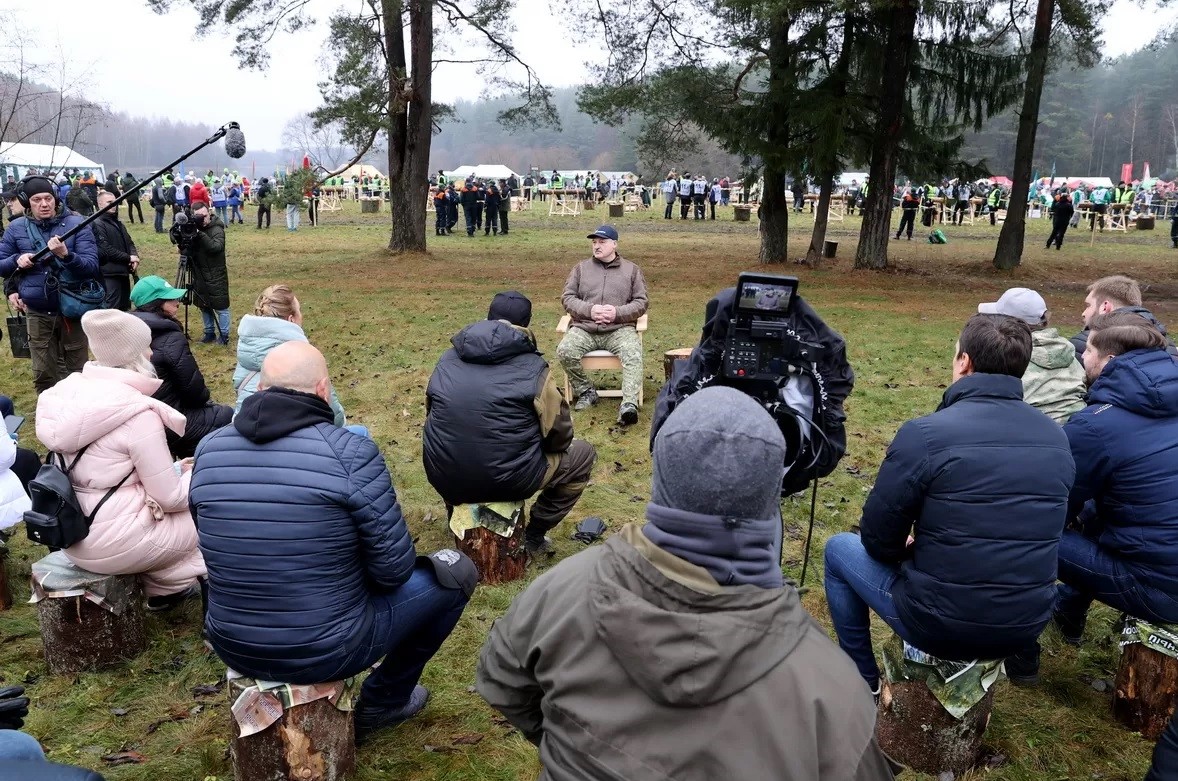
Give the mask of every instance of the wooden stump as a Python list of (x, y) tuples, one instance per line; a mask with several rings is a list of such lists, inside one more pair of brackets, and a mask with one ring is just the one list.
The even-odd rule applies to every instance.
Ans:
[(524, 530), (525, 524), (521, 522), (516, 527), (511, 537), (506, 538), (486, 528), (475, 528), (466, 531), (462, 539), (456, 539), (457, 548), (473, 561), (480, 575), (481, 582), (492, 585), (514, 581), (523, 577), (526, 569), (527, 555), (524, 546)]
[(93, 603), (83, 596), (67, 597), (48, 597), (37, 603), (38, 612), (47, 665), (52, 673), (65, 674), (109, 668), (133, 659), (146, 650), (147, 644), (142, 592), (135, 576), (123, 576), (135, 580), (129, 606), (119, 616)]
[(7, 569), (8, 547), (0, 545), (0, 611), (10, 609), (13, 603), (13, 595)]
[(611, 203), (609, 206), (609, 214), (610, 218), (619, 218), (624, 217), (625, 212), (625, 208), (624, 204)]
[(666, 381), (670, 381), (674, 371), (674, 366), (677, 361), (688, 360), (692, 354), (693, 348), (676, 348), (666, 352), (664, 356), (664, 372)]
[(734, 221), (741, 222), (750, 222), (751, 207), (745, 206), (737, 205), (733, 207), (734, 211)]
[(286, 709), (280, 719), (262, 731), (243, 738), (238, 736), (237, 724), (231, 720), (233, 736), (230, 742), (231, 763), (236, 781), (340, 781), (353, 771), (355, 766), (355, 746), (352, 711), (340, 711), (325, 698)]
[(1156, 740), (1166, 726), (1178, 702), (1178, 659), (1153, 650), (1141, 643), (1132, 643), (1123, 647), (1115, 683), (1113, 710), (1115, 718), (1124, 725), (1151, 740)]
[(877, 717), (876, 734), (881, 749), (892, 759), (916, 771), (935, 775), (947, 771), (960, 775), (975, 764), (981, 751), (983, 738), (993, 706), (994, 687), (958, 721), (950, 715), (923, 682), (900, 681), (895, 683), (884, 682)]
[(1135, 223), (1136, 230), (1155, 230), (1155, 217), (1151, 215), (1147, 216), (1143, 215), (1136, 218)]
[(381, 200), (375, 199), (365, 199), (361, 201), (361, 210), (363, 214), (372, 214), (379, 213)]
[(595, 210), (595, 201), (591, 199), (584, 199), (583, 202), (583, 210)]

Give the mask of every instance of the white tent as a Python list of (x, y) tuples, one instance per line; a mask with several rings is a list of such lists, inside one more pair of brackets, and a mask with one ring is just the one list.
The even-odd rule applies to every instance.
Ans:
[(861, 186), (867, 179), (869, 175), (867, 172), (848, 172), (840, 175), (837, 182), (840, 187), (849, 187), (853, 180)]
[(478, 179), (489, 180), (507, 179), (509, 177), (517, 174), (505, 165), (497, 164), (481, 164), (477, 165), (464, 165), (446, 173), (448, 178), (455, 179), (464, 179), (472, 175)]
[(18, 179), (22, 178), (30, 168), (35, 168), (40, 173), (50, 172), (55, 174), (65, 168), (76, 168), (82, 171), (89, 170), (100, 183), (106, 179), (106, 171), (103, 165), (92, 160), (65, 146), (58, 146), (24, 143), (9, 143), (0, 141), (0, 166), (5, 178), (10, 174)]
[(358, 177), (362, 180), (366, 177), (378, 176), (382, 179), (388, 178), (375, 166), (368, 164), (357, 164), (350, 167), (336, 177), (342, 177), (345, 182), (350, 182), (354, 176)]

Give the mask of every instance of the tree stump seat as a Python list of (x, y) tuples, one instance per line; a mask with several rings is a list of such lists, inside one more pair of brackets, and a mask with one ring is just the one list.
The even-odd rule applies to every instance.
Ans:
[(32, 571), (33, 600), (37, 607), (47, 667), (54, 674), (66, 674), (110, 668), (135, 658), (147, 649), (147, 641), (142, 590), (136, 575), (102, 575), (88, 572), (73, 565), (62, 552), (56, 551), (33, 564)]
[(479, 573), (481, 582), (492, 585), (510, 582), (522, 578), (526, 572), (527, 554), (524, 545), (525, 522), (524, 515), (524, 501), (514, 502), (460, 505), (450, 509), (450, 527), (456, 541), (457, 548), (471, 559)]
[(362, 214), (372, 214), (379, 213), (381, 201), (378, 199), (371, 199), (367, 198), (361, 200), (361, 210)]
[(242, 678), (230, 670), (229, 687), (232, 735), (230, 742), (230, 757), (235, 781), (342, 781), (355, 769), (355, 744), (353, 720), (353, 680), (307, 685), (283, 685)]
[(886, 674), (879, 699), (876, 733), (881, 749), (893, 760), (915, 771), (935, 775), (949, 771), (959, 776), (977, 763), (993, 706), (995, 684), (1002, 675), (1002, 660), (979, 660), (967, 663), (946, 662), (914, 649), (895, 637), (884, 649)]
[(733, 221), (742, 222), (750, 222), (751, 207), (744, 205), (733, 205), (734, 213)]
[(1178, 703), (1178, 625), (1155, 624), (1126, 616), (1122, 622), (1121, 655), (1114, 686), (1113, 709), (1114, 717), (1125, 726), (1151, 740), (1156, 740), (1165, 728)]

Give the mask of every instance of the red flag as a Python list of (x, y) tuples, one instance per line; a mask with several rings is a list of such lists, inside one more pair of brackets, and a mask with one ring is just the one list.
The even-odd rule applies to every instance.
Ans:
[(1121, 176), (1120, 177), (1121, 181), (1130, 182), (1133, 178), (1133, 163), (1126, 163), (1122, 165)]
[(1150, 179), (1150, 167), (1148, 161), (1144, 162), (1143, 175), (1143, 180)]

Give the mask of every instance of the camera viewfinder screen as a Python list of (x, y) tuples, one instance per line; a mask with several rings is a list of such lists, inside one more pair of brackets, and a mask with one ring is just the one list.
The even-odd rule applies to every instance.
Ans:
[(738, 301), (738, 308), (745, 311), (756, 311), (770, 313), (784, 314), (789, 311), (794, 288), (788, 285), (763, 282), (746, 281), (742, 284)]

